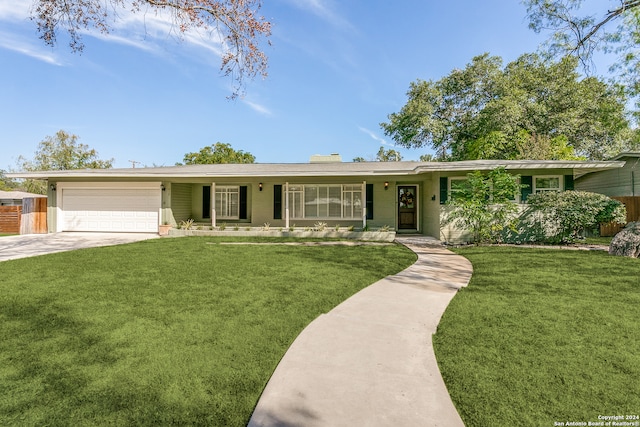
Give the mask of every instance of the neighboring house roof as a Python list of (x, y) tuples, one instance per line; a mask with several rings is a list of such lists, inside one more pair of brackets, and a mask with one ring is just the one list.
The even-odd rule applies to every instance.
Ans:
[(640, 152), (623, 152), (611, 159), (612, 160), (616, 161), (624, 158), (635, 157), (640, 157)]
[(603, 170), (621, 168), (626, 163), (622, 161), (579, 161), (503, 160), (473, 160), (454, 162), (350, 162), (300, 163), (271, 164), (267, 163), (239, 164), (190, 165), (166, 167), (107, 169), (93, 169), (10, 173), (5, 175), (12, 178), (44, 179), (69, 178), (183, 178), (196, 177), (233, 177), (324, 176), (409, 175), (432, 172), (467, 172), (477, 170), (490, 170), (500, 167), (512, 170), (555, 169), (573, 169), (577, 175)]
[(47, 197), (43, 195), (19, 191), (1, 191), (0, 189), (0, 199), (6, 199), (21, 200), (25, 198), (42, 197)]

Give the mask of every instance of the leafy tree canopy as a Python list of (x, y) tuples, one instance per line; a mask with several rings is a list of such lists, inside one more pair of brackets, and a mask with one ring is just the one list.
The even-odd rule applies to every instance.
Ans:
[(386, 135), (392, 137), (396, 143), (407, 148), (432, 147), (440, 160), (501, 159), (573, 159), (578, 158), (603, 159), (616, 154), (632, 145), (634, 136), (626, 117), (625, 104), (626, 98), (618, 86), (609, 85), (594, 77), (581, 78), (577, 70), (577, 58), (566, 57), (556, 62), (546, 62), (537, 54), (526, 54), (503, 67), (501, 57), (484, 54), (474, 58), (463, 70), (457, 69), (438, 81), (418, 80), (410, 84), (407, 103), (401, 110), (388, 116), (389, 121), (380, 124)]
[(10, 179), (5, 176), (6, 171), (2, 170), (0, 170), (0, 190), (7, 191), (13, 190), (16, 186), (14, 181)]
[(31, 17), (36, 23), (40, 37), (48, 45), (55, 46), (59, 31), (66, 31), (70, 38), (70, 46), (73, 52), (83, 50), (82, 34), (86, 29), (94, 28), (104, 33), (109, 33), (113, 25), (124, 13), (159, 14), (165, 13), (169, 14), (174, 29), (180, 34), (199, 29), (205, 33), (219, 36), (223, 51), (221, 63), (221, 70), (224, 75), (231, 76), (236, 83), (232, 97), (237, 96), (245, 77), (253, 78), (257, 75), (266, 76), (267, 58), (265, 54), (258, 46), (262, 39), (271, 36), (271, 24), (259, 12), (262, 0), (182, 0), (178, 1), (154, 0), (34, 0)]
[(638, 47), (640, 43), (640, 0), (612, 0), (600, 2), (594, 14), (593, 5), (581, 0), (522, 0), (528, 11), (529, 25), (535, 32), (552, 31), (551, 36), (546, 44), (547, 51), (551, 56), (558, 57), (570, 55), (579, 59), (587, 72), (592, 68), (594, 53), (600, 51), (617, 55), (617, 60), (613, 68), (621, 72), (621, 76), (631, 94), (636, 95), (640, 94), (640, 58), (638, 54)]
[[(27, 171), (36, 171), (69, 170), (90, 168), (95, 169), (100, 169), (111, 168), (114, 160), (99, 160), (96, 149), (90, 149), (88, 145), (82, 144), (78, 142), (79, 137), (63, 130), (59, 130), (54, 136), (48, 136), (40, 142), (32, 160), (30, 160), (22, 156), (18, 157), (18, 164), (20, 169)], [(34, 180), (27, 180), (24, 185), (26, 191), (40, 194), (46, 194), (46, 183)]]
[[(396, 150), (391, 149), (385, 150), (384, 147), (380, 147), (375, 159), (373, 161), (383, 162), (387, 162), (402, 161), (402, 155)], [(366, 159), (362, 157), (357, 157), (353, 159), (353, 162), (366, 162)]]
[(247, 154), (241, 150), (236, 151), (229, 144), (217, 142), (213, 145), (207, 146), (203, 148), (198, 152), (188, 153), (184, 155), (183, 163), (187, 165), (196, 164), (226, 164), (255, 163), (255, 156), (247, 152)]

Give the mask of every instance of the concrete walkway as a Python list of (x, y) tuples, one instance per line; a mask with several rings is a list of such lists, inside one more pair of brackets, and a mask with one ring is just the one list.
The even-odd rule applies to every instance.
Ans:
[(468, 284), (472, 271), (470, 262), (423, 237), (400, 237), (396, 240), (412, 249), (418, 256), (417, 262), (399, 274), (382, 279), (356, 294), (328, 313), (317, 318), (298, 336), (279, 364), (263, 393), (249, 423), (249, 427), (293, 427), (386, 426), (421, 427), (438, 426), (455, 427), (463, 424), (450, 398), (439, 371), (432, 346), (432, 338), (443, 312), (459, 288)]
[(109, 246), (127, 243), (159, 237), (157, 234), (135, 233), (94, 233), (72, 232), (65, 232), (61, 233), (20, 235), (0, 237), (0, 261), (4, 261), (78, 249), (103, 246)]

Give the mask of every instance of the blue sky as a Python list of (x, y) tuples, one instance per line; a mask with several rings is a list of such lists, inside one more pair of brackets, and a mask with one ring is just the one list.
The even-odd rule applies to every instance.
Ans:
[(417, 160), (427, 149), (409, 150), (395, 147), (378, 125), (404, 106), (409, 83), (417, 79), (438, 80), (455, 68), (463, 68), (476, 55), (486, 52), (503, 57), (506, 64), (526, 52), (533, 52), (544, 38), (528, 29), (525, 7), (515, 0), (390, 1), (386, 0), (264, 0), (262, 12), (273, 24), (272, 46), (264, 46), (269, 59), (269, 77), (248, 82), (245, 97), (229, 102), (232, 82), (219, 74), (219, 44), (195, 34), (180, 42), (167, 32), (166, 22), (152, 16), (125, 16), (108, 37), (93, 33), (84, 35), (85, 49), (81, 55), (70, 53), (65, 35), (60, 37), (57, 48), (46, 47), (37, 36), (35, 24), (28, 19), (29, 1), (0, 0), (0, 169), (15, 169), (18, 156), (32, 157), (41, 139), (62, 129), (79, 136), (81, 142), (97, 150), (101, 159), (115, 158), (114, 167), (131, 167), (130, 161), (139, 162), (138, 166), (170, 166), (183, 160), (183, 155), (219, 141), (255, 155), (257, 163), (307, 162), (312, 154), (340, 153), (345, 162), (359, 156), (372, 160), (381, 146), (398, 149), (406, 160)]

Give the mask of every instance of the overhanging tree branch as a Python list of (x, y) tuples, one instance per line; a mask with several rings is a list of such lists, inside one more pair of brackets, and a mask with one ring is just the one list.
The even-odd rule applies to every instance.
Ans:
[(235, 81), (232, 97), (236, 97), (244, 85), (246, 78), (253, 78), (258, 75), (265, 77), (267, 73), (267, 56), (258, 46), (264, 37), (269, 45), (268, 38), (271, 34), (271, 24), (259, 12), (262, 0), (35, 0), (31, 12), (31, 18), (36, 22), (40, 37), (47, 45), (54, 46), (57, 41), (57, 34), (60, 29), (65, 30), (70, 36), (70, 46), (73, 52), (81, 52), (84, 47), (80, 30), (94, 28), (103, 33), (109, 33), (112, 24), (118, 20), (118, 11), (127, 11), (133, 13), (142, 13), (150, 8), (159, 11), (166, 10), (170, 12), (175, 27), (182, 33), (198, 29), (217, 33), (222, 41), (221, 71)]

